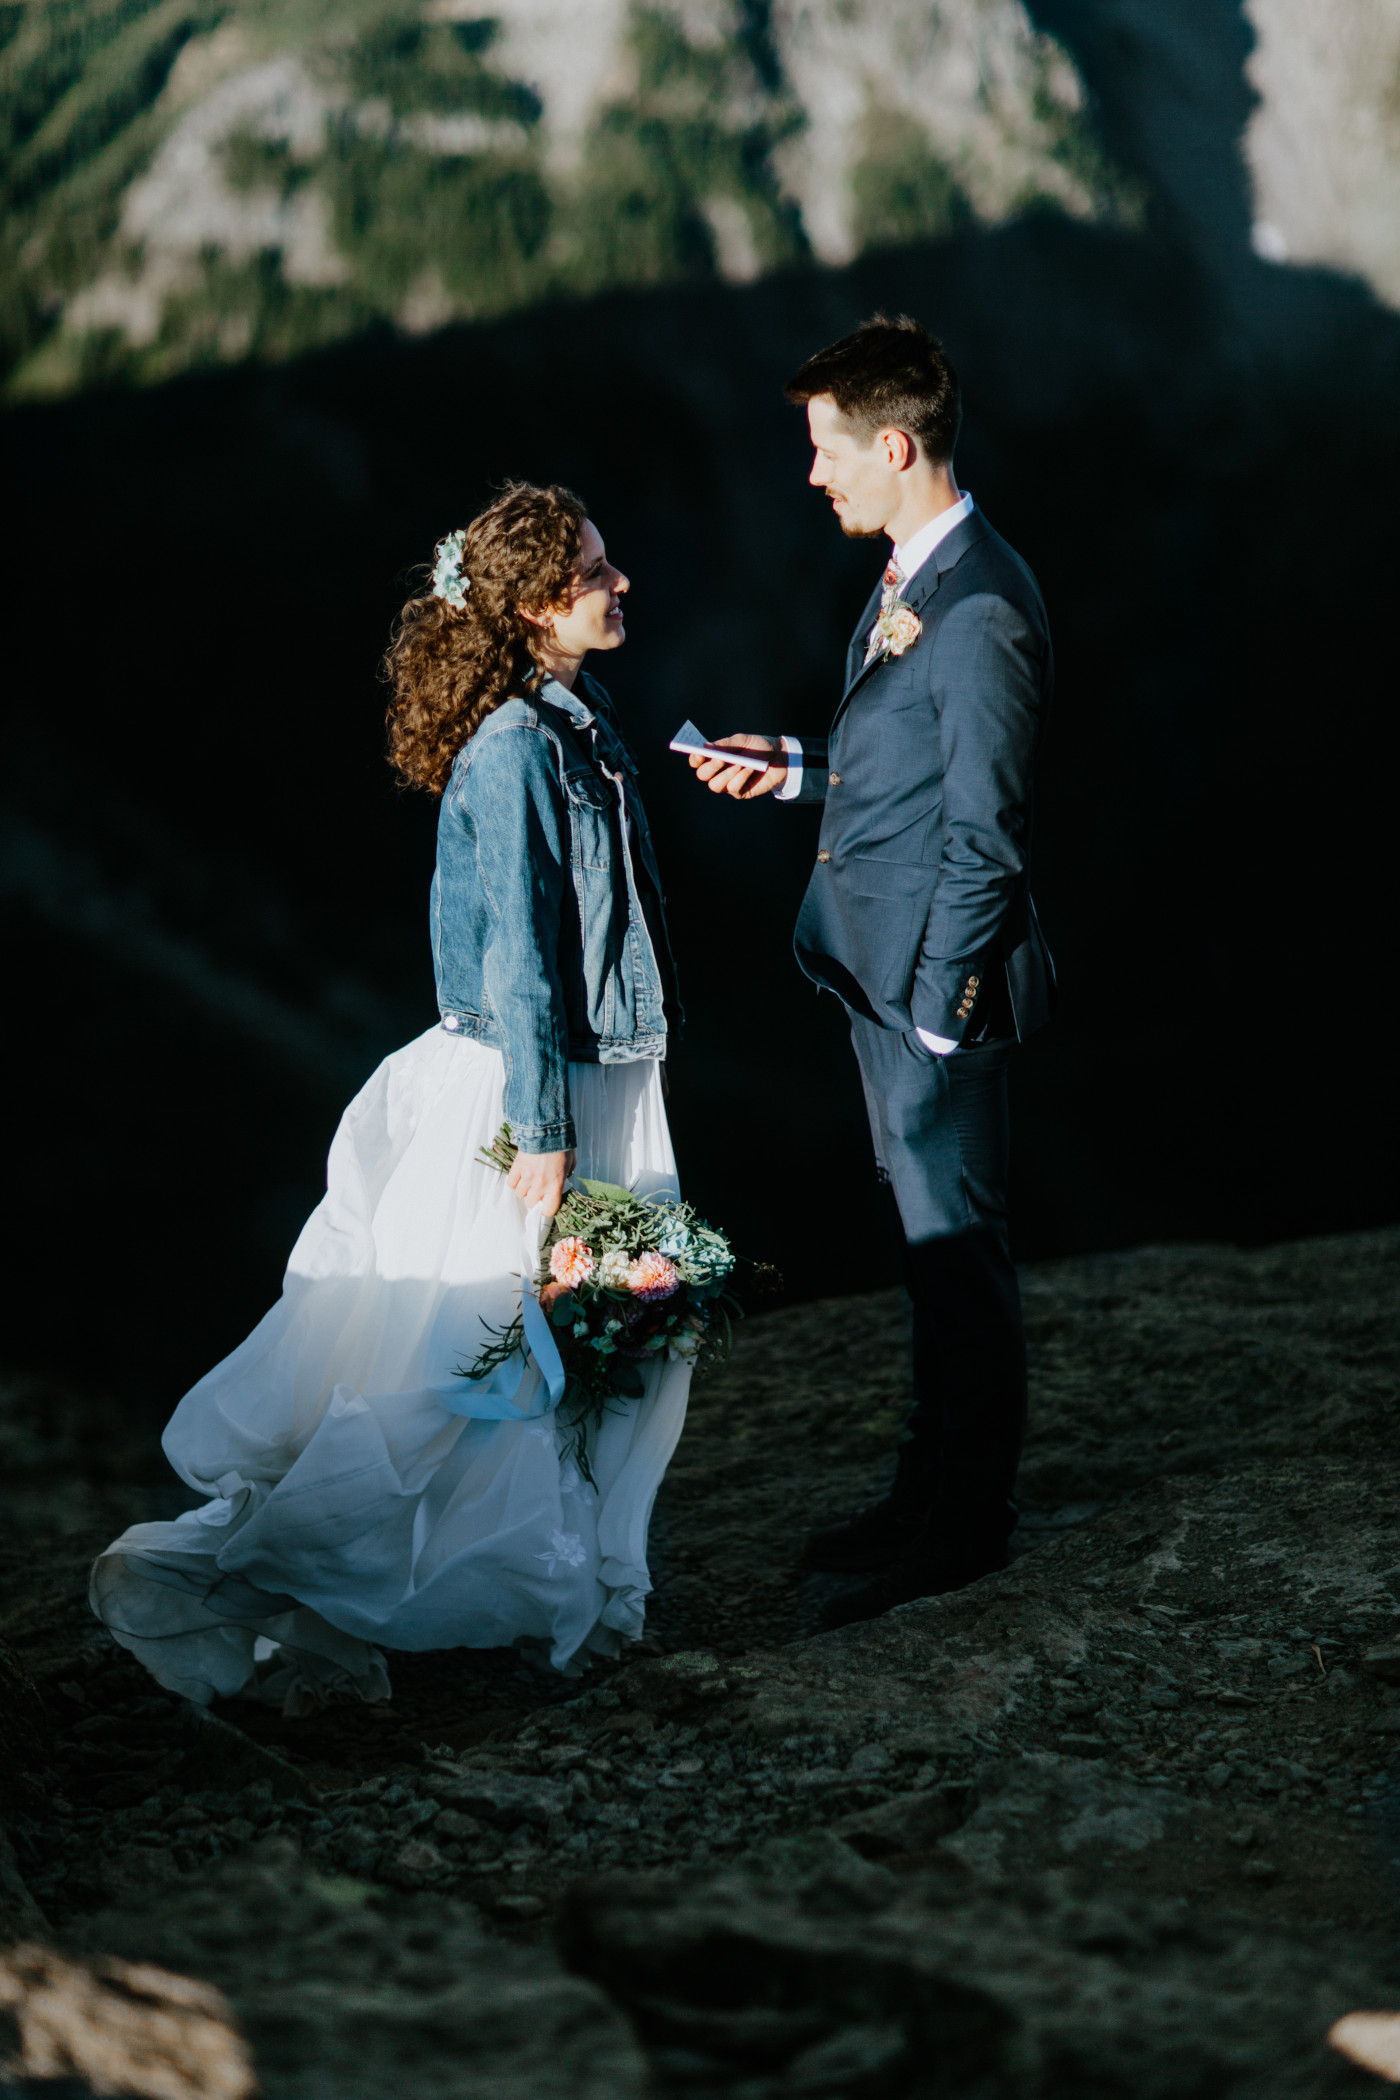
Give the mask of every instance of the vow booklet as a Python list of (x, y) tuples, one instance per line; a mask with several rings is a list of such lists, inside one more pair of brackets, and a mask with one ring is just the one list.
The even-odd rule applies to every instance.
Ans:
[(749, 754), (716, 746), (709, 742), (691, 722), (687, 721), (670, 741), (669, 749), (680, 753), (720, 759), (728, 764), (755, 771), (764, 771), (773, 761), (772, 754), (756, 753)]

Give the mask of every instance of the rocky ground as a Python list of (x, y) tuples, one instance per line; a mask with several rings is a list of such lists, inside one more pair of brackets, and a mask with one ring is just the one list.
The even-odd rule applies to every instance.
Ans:
[(1064, 1263), (1027, 1275), (1035, 1403), (1017, 1558), (1003, 1576), (835, 1633), (814, 1630), (825, 1585), (798, 1565), (806, 1525), (861, 1501), (887, 1469), (903, 1397), (901, 1313), (893, 1295), (794, 1307), (751, 1322), (725, 1375), (697, 1388), (691, 1423), (656, 1515), (652, 1632), (627, 1664), (562, 1684), (510, 1654), (398, 1658), (389, 1708), (336, 1707), (303, 1723), (237, 1703), (204, 1717), (164, 1697), (86, 1617), (82, 1580), (90, 1553), (132, 1517), (180, 1506), (138, 1434), (112, 1435), (110, 1409), (47, 1388), (14, 1386), (4, 1413), (0, 1753), (8, 1777), (0, 1917), (30, 1952), (0, 1959), (0, 1998), (23, 2037), (14, 2091), (47, 2065), (98, 2079), (66, 2007), (81, 1978), (89, 2034), (140, 2014), (206, 2036), (160, 2085), (137, 2067), (121, 2091), (236, 2097), (249, 2089), (235, 2025), (272, 2100), (357, 2100), (407, 2076), (423, 2100), (626, 2100), (647, 2095), (995, 2100), (1259, 2100), (1380, 2090), (1325, 2042), (1339, 2015), (1400, 2004), (1400, 1794), (1389, 1778), (1400, 1721), (1400, 1231), (1252, 1252), (1184, 1247)]

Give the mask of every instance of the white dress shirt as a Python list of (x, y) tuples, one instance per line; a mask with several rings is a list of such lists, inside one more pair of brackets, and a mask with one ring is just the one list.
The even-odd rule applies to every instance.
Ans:
[[(973, 512), (973, 496), (964, 492), (959, 501), (923, 525), (902, 545), (893, 545), (891, 557), (901, 573), (901, 594), (944, 538)], [(783, 734), (780, 741), (788, 759), (787, 776), (782, 786), (773, 791), (777, 800), (794, 800), (801, 791), (803, 764), (801, 740)], [(920, 1029), (916, 1032), (925, 1046), (936, 1055), (952, 1055), (957, 1047), (956, 1042)]]

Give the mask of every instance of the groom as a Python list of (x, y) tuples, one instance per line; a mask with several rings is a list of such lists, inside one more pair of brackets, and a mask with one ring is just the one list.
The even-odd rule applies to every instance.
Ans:
[(827, 1607), (827, 1624), (868, 1618), (913, 1598), (954, 1590), (1005, 1564), (1015, 1511), (1011, 1498), (1026, 1418), (1026, 1366), (1018, 1287), (1006, 1236), (1007, 1069), (1013, 1045), (1049, 1017), (1055, 977), (1028, 888), (1033, 768), (1052, 688), (1052, 655), (1044, 606), (1033, 574), (955, 485), (952, 460), (960, 423), (959, 382), (940, 345), (915, 321), (877, 316), (806, 362), (785, 389), (806, 411), (815, 456), (809, 482), (825, 491), (847, 536), (892, 541), (892, 555), (861, 616), (847, 652), (843, 693), (827, 740), (732, 735), (723, 743), (770, 756), (762, 772), (691, 758), (713, 792), (824, 805), (818, 851), (795, 934), (800, 966), (848, 1008), (881, 1180), (892, 1198), (914, 1314), (913, 1402), (890, 1493), (868, 1510), (809, 1539), (811, 1566), (871, 1578)]

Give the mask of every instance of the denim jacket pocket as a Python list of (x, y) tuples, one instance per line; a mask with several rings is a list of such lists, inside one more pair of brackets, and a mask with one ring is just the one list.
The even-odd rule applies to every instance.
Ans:
[(615, 800), (606, 783), (591, 771), (569, 770), (564, 773), (563, 782), (569, 808), (573, 858), (577, 866), (608, 870), (613, 864), (613, 830), (615, 818)]

